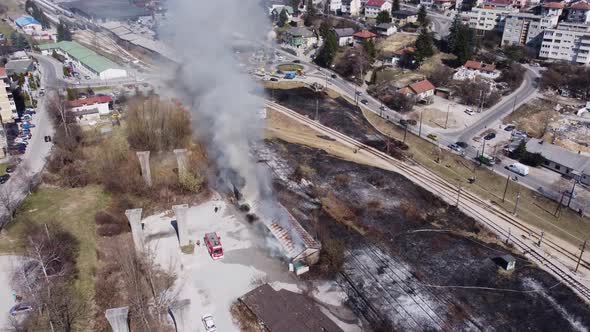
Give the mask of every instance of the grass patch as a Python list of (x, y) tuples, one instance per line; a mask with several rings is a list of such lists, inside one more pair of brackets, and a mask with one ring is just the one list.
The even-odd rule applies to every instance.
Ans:
[(277, 69), (286, 72), (294, 72), (299, 70), (303, 70), (304, 68), (303, 66), (296, 64), (282, 64), (277, 66)]
[(405, 85), (411, 83), (413, 79), (421, 78), (422, 76), (412, 71), (407, 71), (396, 69), (388, 69), (384, 70), (375, 72), (375, 84), (380, 84), (386, 82), (396, 82), (401, 85)]
[(2, 175), (6, 174), (6, 169), (9, 165), (9, 163), (0, 163), (0, 175)]
[(14, 31), (10, 25), (6, 22), (4, 22), (0, 21), (0, 33), (4, 34), (9, 44), (10, 44), (10, 36), (13, 31)]
[(24, 234), (27, 222), (42, 224), (50, 220), (54, 220), (58, 222), (77, 239), (80, 241), (80, 251), (76, 261), (79, 272), (79, 278), (76, 282), (76, 288), (83, 294), (92, 294), (94, 281), (93, 280), (97, 262), (96, 251), (96, 237), (94, 217), (97, 212), (105, 207), (109, 198), (107, 194), (99, 187), (95, 186), (71, 189), (42, 187), (36, 192), (28, 196), (20, 208), (16, 220), (7, 226), (6, 231), (7, 240), (0, 241), (0, 252), (22, 252), (24, 248)]
[[(413, 134), (408, 131), (406, 142), (410, 146), (409, 152), (413, 155), (413, 159), (454, 185), (459, 185), (477, 195), (510, 212), (514, 209), (517, 192), (521, 194), (518, 210), (519, 218), (531, 225), (577, 246), (585, 239), (590, 237), (590, 218), (581, 217), (575, 212), (566, 208), (562, 209), (562, 216), (558, 219), (553, 216), (557, 203), (544, 197), (525, 187), (510, 183), (504, 203), (502, 197), (507, 178), (484, 167), (478, 167), (475, 163), (442, 149), (440, 164), (435, 161), (436, 157), (434, 153), (435, 145)], [(365, 117), (376, 127), (384, 133), (398, 139), (403, 139), (403, 130), (379, 117), (374, 113), (364, 110)], [(476, 176), (477, 180), (474, 184), (469, 184), (468, 178), (472, 176)]]
[(412, 45), (416, 41), (417, 35), (405, 33), (401, 32), (402, 33), (397, 33), (384, 39), (377, 43), (377, 49), (380, 51), (393, 52), (401, 48), (406, 47)]
[(558, 112), (553, 111), (557, 103), (539, 99), (535, 99), (528, 103), (519, 106), (516, 111), (510, 114), (503, 119), (503, 123), (506, 124), (511, 123), (516, 125), (518, 129), (526, 131), (530, 135), (534, 137), (540, 137), (547, 133), (549, 124), (559, 121), (561, 117)]

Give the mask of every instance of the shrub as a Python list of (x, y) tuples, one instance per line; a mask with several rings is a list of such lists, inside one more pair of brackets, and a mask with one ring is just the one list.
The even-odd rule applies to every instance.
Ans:
[(109, 223), (111, 224), (106, 224), (100, 225), (97, 229), (97, 233), (99, 236), (110, 237), (118, 235), (123, 233), (127, 231), (126, 226), (118, 223)]
[(100, 211), (96, 213), (95, 218), (95, 223), (98, 225), (102, 225), (116, 223), (114, 216), (107, 212), (103, 211)]
[(200, 191), (204, 182), (204, 179), (200, 176), (192, 174), (187, 172), (187, 173), (180, 176), (179, 182), (182, 190), (192, 193), (196, 193)]

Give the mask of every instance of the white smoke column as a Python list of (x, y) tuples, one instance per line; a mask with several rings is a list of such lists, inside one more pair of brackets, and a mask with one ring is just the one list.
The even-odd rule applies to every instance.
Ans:
[(161, 29), (162, 39), (167, 41), (176, 50), (176, 54), (181, 62), (181, 66), (172, 79), (177, 90), (193, 113), (193, 120), (197, 133), (209, 141), (209, 151), (222, 171), (220, 177), (222, 181), (232, 180), (228, 173), (235, 172), (246, 181), (246, 186), (257, 195), (261, 184), (269, 184), (269, 175), (260, 178), (255, 164), (249, 156), (250, 146), (262, 137), (262, 123), (257, 113), (264, 108), (264, 100), (252, 94), (254, 90), (261, 89), (248, 75), (239, 71), (234, 54), (233, 45), (239, 38), (262, 42), (271, 28), (263, 8), (259, 6), (255, 0), (170, 0), (169, 5), (168, 21)]

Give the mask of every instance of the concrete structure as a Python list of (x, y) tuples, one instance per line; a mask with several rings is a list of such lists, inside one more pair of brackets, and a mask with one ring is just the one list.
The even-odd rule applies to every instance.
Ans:
[(506, 18), (509, 14), (513, 14), (518, 13), (518, 9), (514, 8), (499, 9), (481, 8), (474, 8), (469, 12), (465, 13), (464, 15), (467, 20), (470, 27), (475, 29), (482, 33), (486, 31), (492, 31), (503, 32)]
[(314, 32), (305, 27), (290, 27), (284, 34), (283, 41), (289, 45), (296, 48), (307, 48), (312, 46), (318, 43), (318, 39)]
[(582, 0), (575, 3), (571, 5), (568, 11), (567, 20), (569, 22), (590, 24), (590, 2)]
[(190, 332), (191, 330), (189, 329), (191, 317), (190, 316), (190, 306), (191, 302), (190, 299), (185, 299), (173, 303), (170, 305), (169, 310), (175, 324), (176, 332)]
[(124, 212), (129, 221), (132, 233), (132, 237), (134, 242), (134, 244), (136, 251), (143, 251), (144, 246), (144, 242), (143, 227), (141, 220), (142, 214), (142, 208), (138, 208), (134, 209), (129, 209)]
[(176, 221), (179, 243), (181, 247), (189, 245), (189, 235), (188, 231), (189, 226), (188, 223), (187, 212), (189, 207), (188, 204), (183, 204), (179, 205), (175, 205), (171, 208), (174, 212), (176, 217)]
[(70, 109), (76, 116), (79, 120), (92, 121), (96, 121), (100, 119), (100, 116), (106, 116), (110, 114), (110, 103), (112, 103), (112, 98), (109, 96), (97, 96), (83, 99), (79, 99), (72, 101), (67, 102)]
[(47, 44), (43, 44), (38, 46), (44, 55), (50, 55), (54, 51), (64, 56), (75, 64), (79, 68), (81, 67), (84, 71), (101, 79), (106, 80), (127, 77), (127, 71), (110, 60), (99, 55), (93, 51), (75, 42), (65, 41), (60, 41), (62, 42)]
[(343, 0), (342, 3), (342, 13), (348, 14), (352, 16), (359, 16), (361, 12), (361, 1), (359, 0)]
[(500, 265), (504, 270), (509, 271), (514, 270), (516, 262), (516, 259), (511, 255), (503, 255), (505, 256), (497, 257), (495, 260), (499, 266)]
[(136, 154), (139, 160), (141, 168), (142, 176), (143, 177), (146, 184), (150, 187), (152, 186), (152, 182), (150, 164), (150, 151), (137, 151)]
[(370, 0), (366, 3), (365, 8), (365, 17), (368, 18), (376, 18), (381, 11), (384, 11), (391, 12), (392, 7), (392, 3), (390, 1), (382, 0)]
[(543, 16), (526, 13), (516, 13), (507, 15), (504, 28), (501, 45), (502, 46), (514, 44), (519, 45), (526, 45), (538, 49), (541, 47), (543, 36), (543, 32), (547, 29), (555, 28), (558, 23), (559, 16)]
[(333, 28), (332, 31), (335, 34), (338, 41), (339, 46), (348, 46), (353, 45), (354, 41), (353, 33), (354, 34), (355, 33), (354, 29), (350, 28)]
[(18, 27), (26, 34), (30, 35), (34, 35), (38, 34), (42, 32), (42, 27), (41, 23), (37, 21), (37, 20), (30, 16), (21, 16), (14, 21), (17, 26)]
[(14, 118), (18, 116), (16, 112), (17, 112), (16, 105), (14, 101), (11, 88), (10, 81), (4, 67), (0, 67), (0, 120), (2, 124), (10, 123), (14, 122)]
[(583, 183), (590, 185), (590, 160), (590, 156), (583, 154), (573, 152), (559, 146), (548, 143), (538, 139), (530, 139), (526, 145), (526, 151), (533, 153), (540, 153), (546, 160), (543, 166), (561, 174), (571, 177), (578, 178)]
[(121, 307), (117, 308), (106, 309), (105, 315), (108, 321), (111, 326), (113, 332), (129, 332), (128, 315), (129, 307)]
[(584, 24), (566, 23), (561, 23), (554, 29), (548, 29), (544, 31), (539, 57), (551, 60), (561, 60), (579, 64), (590, 65), (590, 26)]
[(174, 149), (173, 151), (176, 157), (177, 161), (178, 173), (179, 177), (186, 175), (187, 171), (187, 149)]

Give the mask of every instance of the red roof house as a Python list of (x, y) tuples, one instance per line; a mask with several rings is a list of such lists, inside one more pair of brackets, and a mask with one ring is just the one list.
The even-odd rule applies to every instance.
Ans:
[(109, 96), (96, 96), (92, 97), (83, 99), (78, 99), (73, 101), (69, 101), (68, 104), (69, 107), (74, 108), (85, 106), (90, 106), (98, 104), (102, 104), (112, 102), (112, 98)]

